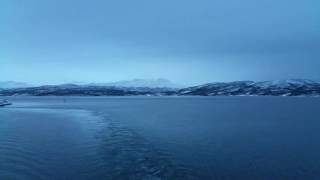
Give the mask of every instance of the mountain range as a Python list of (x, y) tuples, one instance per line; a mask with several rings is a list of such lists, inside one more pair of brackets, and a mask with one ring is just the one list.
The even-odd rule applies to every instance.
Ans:
[(180, 88), (184, 86), (177, 84), (173, 83), (166, 79), (160, 78), (158, 79), (138, 79), (119, 81), (107, 83), (94, 83), (84, 84), (82, 85), (99, 86), (108, 86), (125, 87), (139, 87), (158, 88)]
[(74, 84), (52, 85), (33, 87), (24, 87), (0, 89), (0, 96), (16, 96), (20, 95), (41, 96), (132, 96), (139, 95), (162, 96), (173, 96), (171, 95), (180, 96), (320, 96), (320, 82), (316, 81), (301, 79), (296, 79), (272, 81), (261, 81), (257, 82), (253, 81), (245, 81), (225, 82), (211, 83), (185, 88), (178, 88), (169, 81), (161, 79), (152, 82), (160, 82), (158, 83), (153, 83), (145, 84), (143, 80), (125, 81), (115, 83), (95, 84), (97, 83), (83, 84)]
[(228, 82), (212, 83), (181, 89), (178, 92), (179, 95), (189, 95), (212, 96), (239, 96), (243, 95), (250, 96), (320, 96), (320, 82), (316, 81), (300, 79), (291, 79), (289, 80), (267, 81), (253, 82), (255, 81), (244, 81)]
[[(76, 82), (67, 83), (70, 84), (82, 86), (106, 86), (127, 87), (138, 87), (159, 88), (181, 88), (184, 86), (177, 84), (173, 83), (170, 81), (166, 79), (160, 78), (156, 79), (140, 79), (126, 80), (113, 82), (101, 83), (90, 83), (75, 81)], [(11, 81), (7, 81), (1, 82), (0, 80), (0, 89), (7, 89), (20, 88), (33, 87), (36, 85), (27, 84), (29, 83)], [(63, 84), (59, 86), (66, 85), (64, 84)]]

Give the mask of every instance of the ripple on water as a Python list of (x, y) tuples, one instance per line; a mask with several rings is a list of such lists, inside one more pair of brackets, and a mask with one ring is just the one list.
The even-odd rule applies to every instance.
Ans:
[(189, 169), (181, 165), (174, 163), (170, 156), (157, 150), (153, 145), (142, 137), (137, 133), (127, 128), (121, 127), (120, 123), (116, 123), (110, 119), (106, 119), (110, 123), (100, 133), (99, 139), (101, 139), (100, 155), (107, 161), (110, 168), (109, 171), (108, 179), (115, 179), (124, 180), (129, 178), (135, 180), (145, 180), (180, 179), (186, 180), (189, 179), (199, 179), (199, 177)]
[(14, 143), (1, 143), (0, 148), (0, 179), (4, 178), (4, 179), (8, 178), (17, 179), (46, 179), (51, 176), (50, 172), (45, 168), (45, 162), (37, 157), (36, 155), (17, 146), (16, 147)]
[(170, 156), (160, 151), (150, 142), (146, 140), (136, 132), (123, 126), (114, 120), (100, 114), (93, 114), (87, 111), (81, 110), (29, 109), (14, 109), (10, 111), (6, 122), (0, 122), (1, 130), (0, 135), (0, 179), (29, 179), (33, 180), (60, 179), (113, 179), (120, 180), (124, 179), (141, 180), (180, 179), (186, 180), (189, 179), (198, 179), (194, 172), (187, 168), (174, 162)]

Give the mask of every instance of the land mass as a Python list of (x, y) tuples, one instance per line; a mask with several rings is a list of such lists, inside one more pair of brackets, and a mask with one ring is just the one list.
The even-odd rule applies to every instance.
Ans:
[(258, 82), (252, 81), (244, 81), (226, 82), (210, 83), (202, 85), (184, 88), (160, 87), (130, 87), (116, 86), (102, 85), (88, 84), (80, 85), (74, 84), (50, 85), (34, 87), (10, 88), (0, 89), (0, 96), (78, 96), (135, 96), (139, 95), (148, 96), (218, 96), (320, 96), (320, 82), (316, 81), (300, 79), (290, 79), (292, 80), (270, 81), (262, 81)]

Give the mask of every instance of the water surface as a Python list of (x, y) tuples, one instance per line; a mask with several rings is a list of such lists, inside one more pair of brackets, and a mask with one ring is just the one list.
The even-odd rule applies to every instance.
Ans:
[(0, 109), (0, 179), (267, 179), (319, 179), (320, 175), (320, 110), (320, 98), (259, 97), (81, 97), (10, 97), (9, 100), (13, 102), (13, 106)]

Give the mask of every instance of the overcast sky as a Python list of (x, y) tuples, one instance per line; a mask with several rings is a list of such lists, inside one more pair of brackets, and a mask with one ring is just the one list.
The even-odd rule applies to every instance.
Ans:
[(95, 82), (105, 82), (137, 78), (166, 78), (180, 84), (197, 84), (216, 81), (251, 80), (264, 80), (298, 78), (320, 79), (320, 0), (315, 0), (0, 0), (0, 81), (12, 80), (33, 83), (62, 83), (74, 81)]

